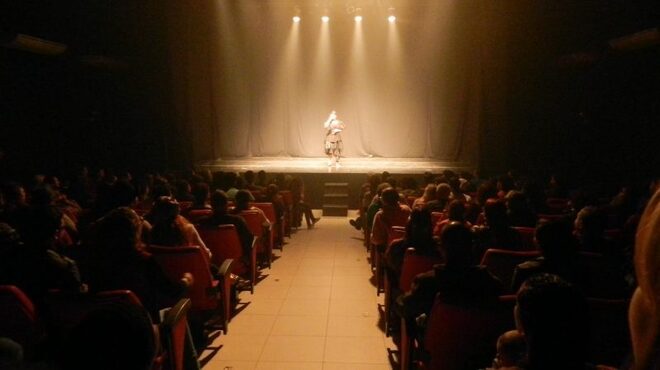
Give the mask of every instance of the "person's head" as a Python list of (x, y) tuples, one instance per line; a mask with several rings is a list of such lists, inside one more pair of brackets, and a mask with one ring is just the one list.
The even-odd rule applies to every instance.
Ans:
[(203, 182), (197, 182), (193, 188), (192, 194), (194, 198), (194, 203), (197, 205), (202, 205), (206, 204), (206, 203), (209, 198), (209, 187), (207, 183)]
[(0, 221), (0, 255), (7, 251), (11, 250), (15, 247), (20, 244), (20, 235), (13, 227), (6, 223)]
[(579, 290), (556, 275), (541, 273), (533, 276), (524, 282), (517, 293), (517, 301), (514, 311), (515, 320), (518, 331), (522, 333), (527, 343), (527, 350), (528, 360), (532, 368), (557, 368), (574, 369), (583, 368), (587, 352), (585, 345), (588, 341), (588, 325), (586, 300)]
[(441, 251), (445, 259), (447, 267), (454, 268), (464, 268), (472, 265), (472, 246), (473, 240), (471, 231), (461, 222), (451, 222), (444, 227), (441, 236)]
[(484, 207), (484, 212), (485, 216), (488, 226), (496, 228), (504, 227), (508, 226), (508, 222), (506, 206), (504, 202), (500, 200), (496, 199), (488, 199)]
[(516, 191), (510, 191), (506, 197), (506, 204), (509, 214), (520, 214), (528, 211), (529, 209), (526, 196), (522, 192)]
[(45, 206), (41, 207), (30, 207), (28, 214), (24, 221), (22, 226), (19, 226), (19, 231), (24, 242), (29, 245), (44, 248), (52, 246), (57, 234), (60, 230), (62, 226), (62, 214), (60, 210), (52, 206)]
[(103, 255), (108, 255), (123, 256), (135, 253), (141, 244), (142, 221), (135, 211), (127, 207), (120, 207), (112, 210), (96, 222), (93, 229), (95, 242), (94, 241), (95, 251)]
[(657, 351), (657, 344), (660, 339), (660, 301), (660, 191), (657, 191), (651, 198), (647, 205), (639, 222), (635, 241), (634, 268), (638, 285), (631, 300), (629, 310), (629, 320), (635, 366), (635, 369), (652, 369), (654, 357)]
[(267, 184), (267, 175), (265, 170), (261, 170), (257, 172), (257, 183), (262, 186)]
[(189, 182), (185, 180), (178, 180), (176, 183), (176, 197), (180, 199), (186, 199), (190, 195), (192, 190), (191, 186)]
[(18, 370), (23, 369), (23, 365), (24, 353), (23, 348), (20, 344), (9, 338), (0, 337), (0, 369), (5, 370)]
[(48, 206), (54, 203), (55, 197), (55, 193), (50, 186), (46, 185), (42, 185), (33, 189), (31, 193), (31, 198), (30, 202), (32, 206)]
[(445, 183), (441, 183), (437, 185), (436, 190), (436, 196), (438, 200), (448, 200), (451, 194), (451, 188), (449, 184)]
[(394, 188), (390, 187), (390, 188), (385, 189), (382, 191), (381, 198), (384, 207), (388, 207), (393, 208), (398, 206), (398, 202), (400, 197), (398, 192)]
[(553, 262), (556, 260), (561, 263), (560, 260), (571, 256), (577, 252), (574, 237), (573, 239), (571, 223), (567, 220), (555, 220), (540, 223), (536, 228), (535, 233), (535, 238), (539, 249), (546, 259)]
[(272, 199), (279, 193), (279, 187), (275, 184), (269, 184), (266, 188), (266, 195), (267, 199), (271, 200)]
[(462, 200), (454, 200), (449, 204), (448, 213), (448, 219), (452, 221), (464, 222), (465, 218), (465, 213), (466, 209), (465, 204)]
[(251, 194), (246, 190), (240, 190), (235, 194), (235, 199), (236, 209), (240, 210), (244, 210), (249, 208), (249, 203), (251, 199)]
[(425, 188), (423, 196), (423, 198), (427, 201), (435, 200), (436, 198), (436, 186), (433, 184), (428, 184)]
[(247, 184), (253, 184), (255, 180), (255, 175), (254, 171), (250, 170), (249, 170), (244, 173), (244, 180), (245, 180)]
[(575, 220), (575, 233), (581, 238), (598, 238), (603, 237), (607, 221), (603, 211), (602, 211), (596, 207), (588, 206), (581, 209), (578, 213)]
[(461, 184), (460, 179), (458, 176), (454, 176), (449, 179), (448, 183), (450, 187), (452, 192), (456, 194), (460, 194), (462, 193), (460, 188)]
[(217, 188), (212, 194), (210, 200), (211, 206), (213, 209), (214, 213), (219, 214), (225, 214), (227, 211), (228, 198), (225, 192)]
[(410, 176), (407, 176), (402, 179), (401, 183), (401, 187), (404, 189), (409, 190), (413, 190), (417, 191), (418, 187), (417, 183), (414, 178)]
[(526, 343), (522, 334), (516, 330), (510, 330), (501, 335), (498, 339), (496, 344), (497, 354), (493, 368), (496, 369), (520, 366), (526, 354)]
[(85, 370), (89, 369), (106, 370), (150, 370), (156, 353), (157, 346), (151, 321), (148, 314), (144, 308), (131, 303), (114, 303), (100, 306), (87, 313), (78, 325), (71, 330), (63, 355), (63, 368), (70, 370)]
[(137, 192), (135, 188), (129, 181), (124, 180), (120, 180), (113, 184), (110, 191), (112, 202), (113, 207), (130, 207), (136, 202), (137, 198)]
[(497, 187), (498, 191), (502, 191), (506, 193), (515, 188), (515, 184), (514, 180), (511, 176), (507, 174), (508, 175), (503, 175), (499, 177), (497, 183)]
[(180, 213), (180, 207), (178, 202), (172, 197), (164, 196), (157, 198), (151, 211), (154, 223), (154, 225), (159, 224), (166, 224), (174, 222)]
[(410, 219), (406, 226), (406, 232), (405, 239), (417, 248), (430, 247), (433, 245), (433, 236), (432, 238), (433, 226), (431, 212), (424, 208), (420, 209), (414, 209), (411, 213)]

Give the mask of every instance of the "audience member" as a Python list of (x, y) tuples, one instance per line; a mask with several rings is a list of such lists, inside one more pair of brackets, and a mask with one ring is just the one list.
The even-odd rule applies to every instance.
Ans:
[(395, 189), (390, 187), (383, 190), (381, 196), (382, 204), (382, 208), (375, 214), (372, 228), (370, 242), (379, 250), (384, 251), (388, 244), (391, 227), (396, 226), (406, 226), (411, 212), (410, 208), (406, 205), (399, 204), (399, 194)]
[(170, 197), (161, 197), (156, 200), (151, 213), (153, 222), (150, 237), (151, 244), (165, 246), (198, 246), (206, 251), (210, 257), (210, 252), (202, 240), (194, 225), (180, 215), (180, 208), (178, 202)]
[(293, 226), (300, 226), (302, 216), (304, 216), (308, 228), (312, 228), (321, 219), (314, 217), (311, 207), (305, 200), (304, 181), (299, 177), (294, 177), (289, 184), (289, 189), (291, 192), (293, 200), (293, 213), (294, 217), (293, 222)]
[(84, 269), (86, 279), (91, 291), (100, 291), (122, 289), (127, 289), (133, 291), (150, 313), (155, 321), (158, 317), (159, 310), (171, 306), (182, 296), (186, 287), (192, 284), (192, 275), (186, 273), (178, 284), (172, 281), (167, 277), (151, 254), (146, 252), (140, 238), (142, 223), (138, 215), (131, 208), (122, 207), (112, 211), (98, 221), (94, 227), (94, 242), (91, 246), (87, 264)]
[(516, 191), (510, 191), (506, 198), (507, 216), (509, 220), (509, 224), (514, 227), (535, 227), (536, 225), (537, 217), (528, 205), (528, 201), (526, 197), (522, 192)]
[(244, 260), (249, 266), (249, 258), (253, 244), (254, 237), (251, 233), (244, 219), (239, 216), (231, 214), (228, 214), (228, 199), (224, 191), (220, 190), (215, 190), (211, 196), (211, 205), (214, 213), (209, 217), (201, 220), (200, 223), (201, 227), (208, 226), (216, 226), (226, 224), (234, 225), (238, 234), (241, 244)]
[(413, 203), (412, 207), (413, 209), (418, 208), (425, 208), (428, 203), (429, 202), (437, 199), (436, 192), (437, 188), (434, 184), (430, 184), (426, 186), (426, 187), (422, 196), (416, 199)]
[(589, 342), (589, 324), (586, 301), (583, 295), (573, 286), (555, 275), (547, 274), (538, 274), (524, 282), (517, 294), (517, 302), (514, 312), (517, 329), (524, 337), (527, 344), (526, 358), (523, 368), (527, 370), (549, 369), (584, 370), (592, 368), (586, 362), (588, 353), (587, 346)]
[(485, 225), (472, 227), (476, 237), (475, 244), (475, 256), (479, 261), (485, 251), (490, 248), (495, 248), (513, 250), (520, 250), (522, 244), (520, 236), (518, 232), (510, 226), (507, 216), (505, 203), (501, 200), (492, 199), (487, 201), (484, 209), (485, 221)]
[(149, 316), (142, 307), (126, 303), (116, 303), (102, 306), (87, 313), (80, 323), (74, 328), (68, 338), (62, 358), (63, 369), (72, 370), (150, 370), (159, 346), (156, 340)]

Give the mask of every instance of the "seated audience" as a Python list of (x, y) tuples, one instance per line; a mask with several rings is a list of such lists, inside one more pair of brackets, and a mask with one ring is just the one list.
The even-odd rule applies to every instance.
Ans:
[(534, 260), (525, 262), (518, 265), (515, 269), (512, 280), (512, 291), (517, 291), (524, 281), (530, 277), (540, 273), (549, 273), (554, 274), (569, 282), (574, 284), (582, 289), (586, 289), (589, 283), (586, 267), (581, 261), (576, 246), (576, 242), (572, 235), (572, 231), (570, 223), (565, 220), (558, 220), (541, 223), (537, 228), (535, 232), (535, 236), (539, 250), (541, 251), (542, 255)]
[(445, 183), (441, 183), (436, 186), (436, 195), (434, 199), (427, 201), (425, 205), (427, 209), (431, 212), (444, 212), (447, 208), (449, 204), (450, 200), (451, 192), (451, 187)]
[(460, 200), (452, 200), (447, 211), (447, 218), (440, 221), (435, 224), (432, 231), (433, 237), (439, 239), (442, 233), (443, 228), (447, 225), (452, 222), (459, 222), (464, 223), (466, 227), (471, 227), (471, 223), (465, 221), (465, 217), (466, 209), (465, 202)]
[(193, 202), (189, 210), (199, 210), (212, 209), (211, 205), (209, 204), (209, 200), (210, 192), (208, 184), (204, 182), (197, 182), (193, 187), (192, 192), (193, 198)]
[(87, 313), (80, 323), (73, 329), (67, 340), (62, 356), (62, 368), (69, 370), (150, 370), (159, 347), (152, 326), (152, 322), (143, 307), (125, 303), (116, 303), (99, 307)]
[(321, 219), (314, 217), (311, 207), (305, 200), (304, 181), (299, 177), (294, 177), (289, 184), (289, 190), (291, 191), (293, 202), (293, 226), (296, 227), (301, 225), (301, 218), (304, 216), (308, 228), (312, 228)]
[(476, 237), (475, 248), (475, 256), (479, 261), (484, 252), (490, 248), (495, 248), (513, 250), (520, 250), (522, 245), (521, 237), (517, 231), (510, 226), (507, 216), (505, 203), (500, 200), (489, 199), (484, 207), (485, 225), (472, 227)]
[(245, 190), (240, 190), (236, 193), (235, 206), (231, 213), (235, 215), (240, 215), (244, 211), (250, 210), (252, 211), (256, 211), (259, 213), (262, 224), (264, 228), (270, 228), (271, 224), (264, 212), (260, 208), (250, 205), (250, 195), (249, 191)]
[(436, 194), (436, 187), (433, 183), (426, 186), (426, 187), (422, 196), (416, 199), (413, 203), (412, 208), (425, 208), (428, 202), (432, 201), (437, 199)]
[(122, 207), (112, 211), (98, 221), (94, 226), (94, 242), (90, 247), (90, 253), (87, 264), (84, 269), (86, 280), (91, 291), (100, 291), (122, 289), (127, 289), (134, 292), (156, 321), (160, 310), (173, 305), (182, 296), (186, 287), (192, 284), (192, 275), (186, 274), (179, 283), (172, 282), (165, 274), (152, 255), (146, 252), (140, 238), (142, 223), (138, 215), (131, 208)]
[(411, 213), (410, 208), (406, 205), (399, 203), (399, 194), (395, 189), (390, 187), (383, 190), (381, 195), (382, 207), (374, 216), (373, 227), (371, 231), (371, 243), (380, 250), (384, 251), (388, 244), (391, 227), (396, 226), (406, 226)]
[(489, 309), (497, 306), (499, 297), (504, 290), (501, 281), (489, 273), (485, 267), (474, 264), (471, 253), (472, 233), (463, 223), (453, 222), (445, 227), (441, 237), (440, 250), (445, 260), (445, 264), (434, 266), (433, 270), (417, 275), (413, 280), (411, 291), (400, 297), (397, 300), (402, 316), (410, 323), (414, 322), (415, 318), (423, 314), (429, 314), (435, 299), (436, 295), (445, 303), (464, 307)]
[(81, 281), (80, 275), (77, 264), (72, 260), (62, 255), (55, 250), (56, 238), (61, 227), (62, 214), (56, 207), (33, 207), (28, 210), (25, 221), (18, 229), (24, 245), (13, 249), (7, 256), (5, 269), (2, 273), (4, 281), (0, 283), (16, 285), (27, 294), (37, 306), (41, 305), (46, 294), (51, 289), (60, 289), (70, 291), (81, 291), (85, 289)]
[(511, 191), (506, 197), (507, 216), (509, 220), (509, 224), (514, 227), (536, 227), (537, 218), (533, 211), (529, 207), (527, 198), (522, 192), (516, 191)]
[(540, 274), (532, 277), (523, 284), (517, 294), (517, 302), (514, 312), (517, 329), (524, 337), (527, 344), (526, 358), (523, 366), (525, 370), (551, 369), (584, 370), (594, 368), (586, 363), (588, 351), (587, 346), (589, 342), (589, 324), (586, 300), (582, 294), (574, 286), (555, 275), (547, 274)]
[(498, 339), (496, 345), (496, 349), (497, 351), (495, 359), (493, 361), (493, 367), (487, 370), (516, 370), (521, 369), (526, 353), (526, 344), (524, 338), (520, 332), (516, 330), (510, 330), (501, 335)]
[(244, 219), (239, 216), (231, 214), (228, 214), (228, 199), (223, 190), (215, 190), (211, 196), (211, 205), (213, 209), (213, 213), (210, 217), (200, 220), (200, 227), (211, 226), (216, 226), (226, 224), (234, 225), (237, 231), (240, 240), (244, 258), (246, 259), (243, 261), (249, 263), (249, 256), (251, 251), (254, 237), (251, 233)]
[(178, 202), (170, 197), (159, 197), (155, 203), (151, 213), (153, 222), (150, 237), (151, 244), (165, 246), (198, 246), (206, 250), (209, 255), (211, 254), (199, 235), (194, 225), (179, 214), (180, 210)]

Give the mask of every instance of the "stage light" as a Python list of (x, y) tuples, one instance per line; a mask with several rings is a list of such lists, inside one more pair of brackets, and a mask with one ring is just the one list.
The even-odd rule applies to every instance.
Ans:
[(392, 15), (391, 14), (388, 18), (388, 21), (391, 23), (395, 23), (396, 21), (396, 16)]
[(330, 19), (329, 16), (322, 16), (321, 19), (324, 23), (328, 23)]
[(356, 22), (361, 22), (362, 20), (362, 16), (358, 15), (359, 16), (355, 16), (354, 18)]
[(292, 19), (294, 23), (299, 23), (301, 21), (301, 17), (297, 16), (294, 16)]

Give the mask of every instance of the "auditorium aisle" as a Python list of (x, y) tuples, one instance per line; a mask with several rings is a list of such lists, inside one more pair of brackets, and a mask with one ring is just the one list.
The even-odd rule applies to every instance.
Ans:
[(344, 217), (325, 217), (311, 230), (301, 228), (285, 246), (283, 253), (276, 251), (277, 259), (269, 270), (262, 271), (268, 276), (256, 286), (254, 296), (247, 292), (241, 293), (241, 301), (251, 303), (231, 321), (228, 335), (219, 337), (213, 344), (223, 347), (203, 369), (207, 370), (279, 369), (330, 370), (342, 369), (361, 370), (390, 370), (387, 347), (395, 348), (379, 327), (378, 303), (382, 301), (382, 297), (376, 297), (376, 289), (371, 283), (366, 251), (362, 244), (360, 232), (353, 229)]

